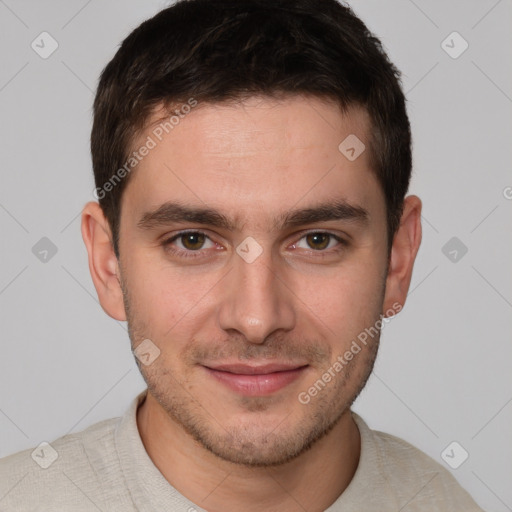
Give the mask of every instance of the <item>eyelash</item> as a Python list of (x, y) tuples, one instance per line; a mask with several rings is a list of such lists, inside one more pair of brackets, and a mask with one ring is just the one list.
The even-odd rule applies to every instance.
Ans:
[[(204, 258), (201, 248), (195, 251), (172, 248), (172, 242), (187, 234), (199, 234), (204, 235), (207, 239), (212, 240), (205, 232), (198, 230), (191, 230), (187, 231), (182, 231), (163, 241), (162, 244), (165, 250), (178, 257), (183, 258)], [(347, 241), (332, 233), (323, 231), (312, 231), (304, 234), (299, 238), (298, 242), (309, 235), (318, 234), (326, 235), (336, 240), (339, 244), (336, 249), (325, 250), (315, 250), (311, 249), (309, 253), (315, 253), (316, 257), (322, 258), (330, 254), (340, 252), (348, 245)]]

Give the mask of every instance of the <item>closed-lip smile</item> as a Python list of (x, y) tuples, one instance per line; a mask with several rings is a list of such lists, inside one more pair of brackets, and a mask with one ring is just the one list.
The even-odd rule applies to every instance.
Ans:
[(233, 363), (223, 363), (219, 364), (203, 365), (203, 368), (215, 379), (233, 391), (243, 395), (252, 396), (263, 396), (272, 394), (276, 392), (290, 384), (302, 375), (308, 365), (304, 363), (276, 362), (270, 363), (266, 362), (249, 364), (245, 364), (238, 362)]

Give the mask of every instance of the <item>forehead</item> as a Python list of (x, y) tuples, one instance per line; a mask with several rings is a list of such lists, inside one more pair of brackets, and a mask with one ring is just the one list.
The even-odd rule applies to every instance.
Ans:
[[(241, 102), (209, 104), (198, 104), (192, 108), (181, 109), (181, 115), (172, 117), (161, 108), (154, 111), (144, 131), (135, 145), (135, 150), (146, 143), (152, 147), (138, 164), (125, 191), (123, 200), (130, 205), (129, 212), (138, 212), (142, 209), (154, 208), (165, 202), (178, 199), (182, 202), (229, 211), (239, 218), (263, 218), (267, 212), (277, 215), (298, 204), (304, 207), (322, 200), (345, 199), (371, 207), (373, 202), (375, 208), (381, 208), (384, 201), (370, 164), (370, 119), (365, 109), (354, 107), (343, 113), (335, 102), (310, 97), (296, 96), (278, 100), (266, 97), (253, 97)], [(366, 147), (356, 159), (349, 158), (354, 152), (346, 154), (347, 139), (357, 153)]]
[(279, 99), (266, 96), (253, 96), (243, 100), (235, 100), (218, 103), (198, 103), (194, 101), (197, 105), (190, 107), (188, 102), (174, 104), (170, 113), (161, 105), (153, 110), (147, 121), (142, 139), (147, 135), (153, 136), (159, 142), (163, 139), (173, 142), (169, 134), (173, 133), (175, 141), (185, 141), (189, 147), (200, 146), (202, 152), (238, 157), (237, 153), (241, 148), (246, 156), (252, 149), (262, 157), (261, 150), (265, 148), (274, 149), (280, 147), (290, 149), (308, 148), (322, 143), (326, 145), (337, 141), (344, 132), (357, 134), (367, 142), (371, 129), (370, 118), (365, 108), (354, 105), (343, 112), (338, 104), (329, 99), (302, 95), (291, 95)]

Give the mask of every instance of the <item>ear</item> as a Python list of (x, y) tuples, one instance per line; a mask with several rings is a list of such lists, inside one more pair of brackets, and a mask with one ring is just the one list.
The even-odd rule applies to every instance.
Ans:
[(108, 223), (99, 204), (95, 202), (88, 202), (82, 212), (81, 228), (82, 236), (88, 252), (88, 260), (90, 273), (96, 289), (101, 306), (106, 313), (113, 318), (120, 321), (126, 320), (123, 298), (119, 278), (119, 268), (118, 261), (113, 248), (111, 233)]
[(421, 241), (422, 236), (421, 219), (421, 211), (422, 205), (421, 200), (416, 196), (412, 195), (405, 198), (403, 213), (401, 219), (399, 228), (394, 236), (389, 263), (384, 300), (383, 311), (396, 310), (396, 303), (401, 304), (402, 308), (405, 303), (410, 284), (414, 263)]

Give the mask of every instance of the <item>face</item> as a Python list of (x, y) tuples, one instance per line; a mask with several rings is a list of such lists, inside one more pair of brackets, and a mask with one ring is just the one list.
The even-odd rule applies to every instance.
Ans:
[[(370, 168), (367, 112), (355, 109), (343, 115), (334, 103), (301, 96), (278, 100), (256, 97), (238, 104), (198, 105), (159, 141), (153, 123), (140, 138), (143, 143), (149, 136), (157, 143), (139, 163), (123, 195), (120, 234), (120, 276), (131, 341), (134, 349), (145, 339), (157, 357), (148, 365), (137, 362), (150, 391), (171, 420), (179, 424), (208, 450), (226, 460), (247, 465), (275, 465), (296, 457), (333, 428), (363, 387), (372, 368), (379, 336), (370, 337), (341, 369), (336, 365), (364, 329), (374, 326), (383, 312), (387, 265), (385, 198)], [(366, 145), (366, 150), (351, 162), (337, 147), (352, 133)], [(330, 369), (331, 379), (321, 378)], [(155, 112), (153, 122), (162, 115)]]

